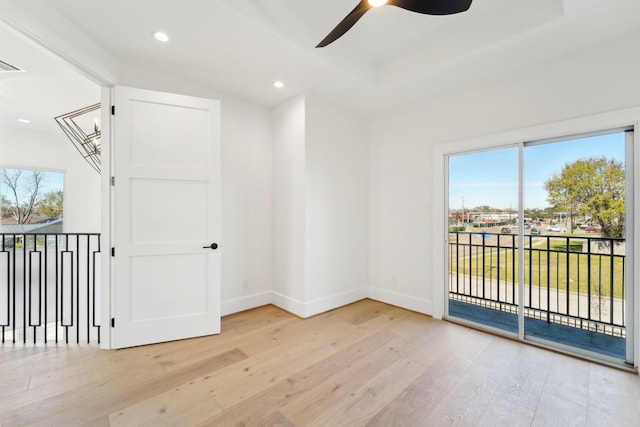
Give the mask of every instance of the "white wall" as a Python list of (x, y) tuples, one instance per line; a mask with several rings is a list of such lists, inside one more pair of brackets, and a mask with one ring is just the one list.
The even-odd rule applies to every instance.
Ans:
[(65, 189), (64, 226), (65, 232), (73, 233), (78, 232), (100, 232), (101, 198), (100, 176), (82, 157), (61, 130), (57, 133), (7, 127), (1, 127), (0, 132), (0, 166), (4, 167), (61, 171), (65, 173)]
[[(452, 144), (486, 135), (497, 134), (492, 145), (515, 142), (501, 132), (640, 105), (640, 86), (637, 82), (640, 71), (640, 56), (630, 53), (639, 51), (640, 33), (636, 33), (524, 70), (460, 89), (389, 116), (376, 118), (371, 125), (371, 208), (370, 212), (372, 296), (427, 313), (441, 312), (441, 297), (434, 299), (434, 288), (445, 286), (439, 278), (433, 279), (431, 262), (437, 254), (432, 252), (432, 239), (444, 239), (443, 230), (435, 230), (431, 224), (434, 213), (444, 209), (444, 197), (432, 201), (432, 192), (444, 188), (444, 175), (432, 176), (432, 169), (442, 160), (433, 158), (433, 147), (437, 144)], [(460, 144), (460, 149), (469, 149), (469, 144)], [(540, 133), (535, 137), (552, 136)]]
[(307, 317), (366, 297), (368, 284), (368, 148), (365, 123), (360, 119), (320, 99), (308, 96), (299, 96), (273, 110), (274, 140), (274, 303), (302, 317)]
[(407, 138), (414, 130), (384, 124), (373, 126), (371, 152), (370, 253), (370, 296), (376, 299), (424, 313), (431, 313), (432, 297), (430, 275), (431, 270), (429, 248), (433, 233), (431, 229), (431, 145), (421, 137)]
[(306, 214), (305, 243), (307, 300), (309, 312), (314, 314), (364, 298), (368, 295), (368, 242), (369, 180), (368, 174), (369, 154), (365, 121), (336, 106), (315, 97), (307, 96), (306, 121)]
[(273, 219), (273, 248), (274, 278), (273, 283), (274, 303), (288, 310), (301, 315), (304, 313), (304, 302), (307, 298), (305, 282), (305, 145), (305, 96), (299, 96), (273, 110), (273, 184), (274, 188)]
[(267, 109), (237, 100), (233, 101), (227, 99), (222, 102), (222, 240), (223, 247), (222, 268), (222, 288), (223, 314), (240, 311), (250, 307), (261, 306), (271, 301), (273, 261), (272, 252), (272, 161), (271, 116)]

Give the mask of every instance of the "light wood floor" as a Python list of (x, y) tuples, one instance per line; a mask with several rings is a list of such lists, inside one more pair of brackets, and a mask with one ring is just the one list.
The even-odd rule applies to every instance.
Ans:
[(45, 425), (64, 426), (84, 425), (97, 426), (166, 425), (189, 426), (445, 426), (640, 426), (640, 376), (561, 355), (369, 300), (365, 300), (303, 321), (270, 305), (224, 318), (222, 335), (115, 351), (103, 351), (91, 346), (6, 347), (0, 349), (0, 425), (5, 426)]

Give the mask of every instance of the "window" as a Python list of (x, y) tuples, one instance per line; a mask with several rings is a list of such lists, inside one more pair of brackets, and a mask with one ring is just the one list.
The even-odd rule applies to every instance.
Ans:
[(2, 168), (0, 172), (0, 206), (1, 212), (0, 231), (4, 233), (63, 233), (64, 205), (64, 173), (60, 172), (28, 169)]

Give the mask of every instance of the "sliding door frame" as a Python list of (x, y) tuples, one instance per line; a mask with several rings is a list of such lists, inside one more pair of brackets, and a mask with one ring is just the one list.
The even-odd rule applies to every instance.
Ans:
[[(632, 129), (631, 135), (627, 131), (625, 160), (627, 177), (626, 193), (627, 223), (626, 233), (628, 266), (625, 279), (630, 284), (640, 283), (640, 269), (636, 264), (636, 254), (640, 254), (640, 238), (639, 234), (640, 212), (633, 209), (634, 201), (640, 200), (640, 183), (638, 168), (633, 166), (640, 163), (640, 149), (633, 149), (640, 146), (639, 136), (640, 108), (620, 111), (558, 122), (517, 130), (439, 144), (433, 147), (433, 182), (443, 184), (434, 186), (432, 195), (433, 211), (432, 223), (435, 236), (439, 238), (434, 239), (432, 247), (433, 313), (434, 318), (448, 318), (448, 205), (449, 183), (448, 158), (453, 155), (518, 146), (519, 179), (518, 186), (519, 191), (518, 204), (519, 217), (523, 219), (524, 209), (524, 179), (523, 150), (527, 144), (539, 144)], [(639, 340), (637, 336), (639, 316), (638, 292), (634, 292), (634, 286), (628, 286), (626, 297), (633, 309), (626, 312), (626, 351), (627, 367), (638, 369)], [(618, 365), (615, 361), (594, 357), (593, 353), (536, 339), (526, 338), (528, 342), (611, 364)], [(518, 263), (519, 267), (518, 287), (520, 296), (524, 295), (524, 251), (519, 251)], [(525, 341), (524, 316), (524, 306), (520, 304), (518, 310), (518, 339)], [(519, 241), (523, 242), (523, 227), (519, 227)], [(496, 331), (508, 337), (514, 334)]]

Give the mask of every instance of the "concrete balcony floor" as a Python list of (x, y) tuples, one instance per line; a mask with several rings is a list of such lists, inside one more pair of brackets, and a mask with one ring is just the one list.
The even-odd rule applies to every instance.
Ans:
[[(570, 326), (547, 322), (543, 320), (525, 317), (525, 335), (570, 346), (624, 360), (626, 352), (626, 340), (622, 337), (618, 337)], [(518, 321), (516, 314), (497, 310), (459, 301), (449, 300), (449, 316), (493, 327), (510, 332), (517, 333)]]

